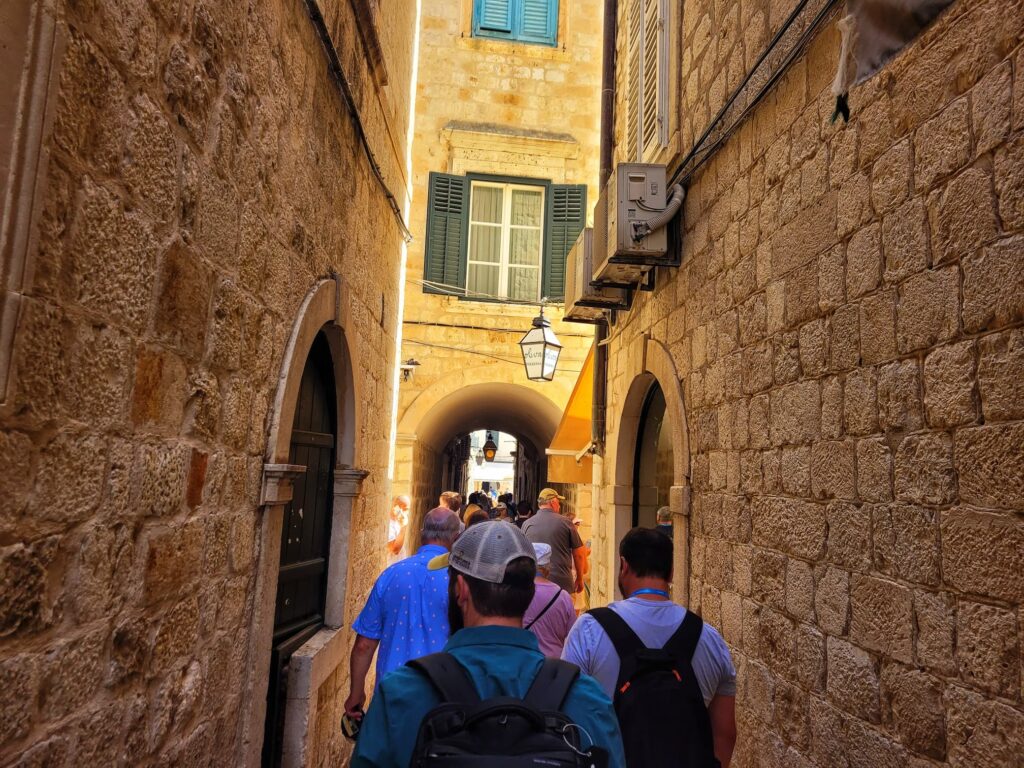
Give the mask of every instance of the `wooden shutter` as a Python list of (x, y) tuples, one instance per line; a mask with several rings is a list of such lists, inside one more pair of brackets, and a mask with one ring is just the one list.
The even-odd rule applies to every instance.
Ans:
[(659, 147), (663, 143), (661, 127), (663, 119), (661, 112), (662, 76), (662, 17), (661, 10), (662, 0), (644, 0), (643, 27), (643, 44), (641, 72), (642, 119), (640, 124), (641, 140), (641, 159), (650, 149)]
[(641, 159), (640, 135), (639, 129), (641, 118), (642, 103), (641, 92), (641, 57), (643, 30), (643, 0), (630, 0), (628, 8), (627, 28), (628, 32), (627, 73), (628, 78), (626, 119), (627, 161), (637, 161)]
[(479, 29), (495, 32), (511, 33), (513, 24), (513, 14), (512, 10), (513, 0), (475, 0), (476, 21)]
[(550, 299), (559, 300), (564, 299), (566, 257), (585, 225), (586, 217), (586, 185), (552, 185), (548, 196), (546, 255), (542, 284), (542, 296)]
[(557, 38), (558, 10), (558, 0), (519, 0), (521, 10), (520, 25), (516, 38), (526, 42), (554, 44)]
[(428, 211), (424, 255), (424, 292), (431, 293), (452, 294), (465, 287), (466, 273), (466, 248), (468, 232), (469, 190), (468, 180), (461, 176), (431, 172), (429, 178)]

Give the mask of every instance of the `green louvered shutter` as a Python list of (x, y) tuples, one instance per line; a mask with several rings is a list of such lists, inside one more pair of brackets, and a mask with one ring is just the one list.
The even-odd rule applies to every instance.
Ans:
[(566, 257), (585, 225), (586, 219), (586, 185), (551, 185), (548, 202), (546, 257), (542, 289), (543, 296), (553, 300), (564, 299), (565, 273)]
[(557, 38), (558, 10), (558, 0), (521, 0), (521, 25), (517, 38), (522, 41), (553, 45)]
[(479, 30), (495, 32), (511, 33), (513, 25), (512, 8), (513, 0), (476, 0), (475, 19)]
[(469, 190), (468, 180), (461, 176), (431, 172), (429, 178), (428, 212), (424, 256), (424, 292), (450, 294), (464, 287), (466, 278), (466, 246), (468, 230)]

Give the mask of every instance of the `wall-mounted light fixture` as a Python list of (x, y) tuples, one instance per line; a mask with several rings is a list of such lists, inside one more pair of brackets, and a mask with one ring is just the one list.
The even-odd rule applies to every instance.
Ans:
[(552, 381), (555, 373), (562, 346), (551, 328), (551, 323), (543, 316), (543, 306), (541, 306), (539, 315), (532, 321), (532, 328), (519, 342), (528, 379), (535, 381)]

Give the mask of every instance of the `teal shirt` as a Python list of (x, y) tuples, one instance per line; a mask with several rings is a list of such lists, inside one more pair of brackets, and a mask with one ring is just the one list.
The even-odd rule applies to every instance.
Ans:
[[(401, 667), (388, 674), (380, 684), (363, 721), (352, 762), (353, 768), (407, 768), (410, 763), (420, 723), (425, 715), (440, 703), (440, 697), (426, 677), (407, 667)], [(445, 648), (468, 672), (482, 699), (500, 696), (524, 697), (544, 661), (535, 636), (529, 631), (507, 627), (485, 626), (460, 630), (450, 638)], [(597, 746), (609, 750), (609, 768), (626, 768), (620, 730), (611, 702), (593, 678), (582, 674), (568, 694), (563, 709), (564, 714), (590, 734)]]

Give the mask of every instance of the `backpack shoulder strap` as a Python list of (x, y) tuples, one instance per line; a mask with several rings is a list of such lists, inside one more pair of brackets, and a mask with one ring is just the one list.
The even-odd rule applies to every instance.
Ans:
[(639, 637), (622, 617), (609, 607), (591, 608), (587, 613), (594, 618), (610, 638), (620, 659), (624, 659), (639, 649), (646, 647)]
[(532, 626), (555, 604), (564, 590), (560, 588), (551, 599), (544, 607), (529, 623), (525, 624), (523, 628), (528, 630)]
[(580, 675), (580, 669), (574, 664), (557, 659), (546, 658), (525, 697), (523, 702), (540, 712), (560, 711), (566, 697)]
[(463, 667), (449, 653), (440, 652), (409, 661), (406, 665), (425, 676), (431, 683), (441, 696), (444, 703), (475, 704), (480, 702), (480, 697), (475, 685)]
[(691, 663), (703, 629), (703, 621), (699, 615), (687, 609), (685, 616), (679, 627), (664, 645), (664, 649), (670, 653), (674, 658)]

